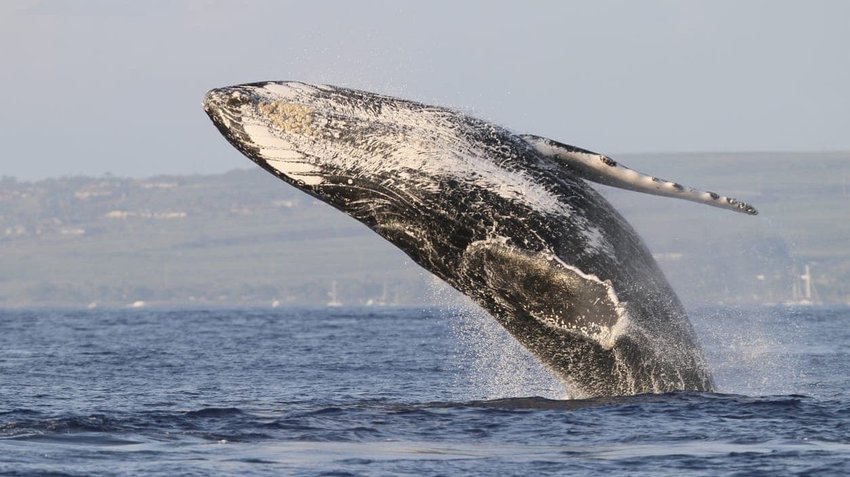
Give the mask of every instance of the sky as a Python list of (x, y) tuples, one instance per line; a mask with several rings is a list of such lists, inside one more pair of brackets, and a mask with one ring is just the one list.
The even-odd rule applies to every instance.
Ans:
[(296, 80), (352, 87), (453, 107), (523, 133), (533, 133), (611, 155), (642, 152), (825, 151), (850, 150), (850, 1), (613, 1), (575, 2), (433, 1), (421, 2), (387, 1), (330, 2), (159, 0), (144, 1), (94, 0), (35, 1), (2, 0), (0, 10), (0, 175), (29, 180), (80, 174), (141, 177), (162, 174), (210, 174), (251, 165), (223, 140), (200, 108), (204, 93), (214, 87), (267, 80)]

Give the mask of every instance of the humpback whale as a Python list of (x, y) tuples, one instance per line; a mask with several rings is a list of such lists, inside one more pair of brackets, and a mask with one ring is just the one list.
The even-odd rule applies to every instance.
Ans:
[(711, 391), (714, 383), (684, 309), (636, 231), (588, 182), (688, 200), (753, 215), (758, 212), (746, 203), (711, 192), (705, 192), (631, 170), (604, 155), (538, 136), (517, 134), (499, 126), (450, 109), (347, 88), (291, 82), (261, 82), (214, 89), (204, 99), (203, 108), (224, 137), (245, 156), (284, 181), (350, 215), (405, 252), (415, 262), (476, 302), (557, 375), (577, 397), (603, 396), (684, 390)]

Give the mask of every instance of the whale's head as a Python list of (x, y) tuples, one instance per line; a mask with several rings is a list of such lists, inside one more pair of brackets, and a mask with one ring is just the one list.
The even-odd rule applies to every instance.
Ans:
[(439, 164), (440, 157), (432, 153), (439, 141), (442, 110), (395, 98), (343, 88), (294, 82), (264, 82), (220, 88), (207, 92), (203, 108), (228, 141), (252, 160), (292, 184), (330, 202), (324, 193), (337, 187), (356, 185), (367, 187), (369, 183), (402, 178), (408, 180), (408, 174), (446, 169), (447, 164)]
[(480, 189), (511, 202), (521, 203), (533, 208), (557, 213), (562, 211), (557, 197), (527, 174), (514, 160), (527, 156), (530, 147), (508, 131), (452, 110), (373, 93), (325, 85), (314, 85), (297, 82), (263, 82), (220, 88), (207, 92), (203, 108), (227, 140), (250, 159), (287, 182), (361, 219), (356, 209), (367, 196), (374, 204), (402, 196), (425, 201), (424, 196), (445, 194), (448, 183)]
[(227, 140), (252, 160), (298, 187), (310, 189), (330, 181), (335, 176), (346, 175), (344, 142), (358, 126), (358, 119), (363, 116), (362, 108), (357, 105), (344, 105), (339, 99), (329, 98), (327, 92), (316, 86), (293, 82), (257, 83), (220, 88), (209, 91), (204, 99), (204, 110)]

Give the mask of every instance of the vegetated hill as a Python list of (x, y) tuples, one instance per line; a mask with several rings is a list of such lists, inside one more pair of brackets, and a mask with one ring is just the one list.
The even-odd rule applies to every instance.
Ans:
[[(421, 303), (433, 300), (432, 279), (410, 262), (405, 255), (354, 220), (300, 192), (257, 168), (210, 176), (153, 177), (144, 179), (71, 177), (23, 183), (5, 177), (0, 183), (0, 306), (87, 305), (125, 306), (136, 301), (172, 305), (219, 305), (325, 304), (335, 283), (338, 300), (348, 304), (387, 303)], [(762, 213), (756, 218), (681, 201), (599, 187), (644, 237), (681, 297), (688, 303), (728, 302), (745, 304), (788, 301), (805, 264), (810, 264), (818, 296), (828, 302), (847, 302), (850, 290), (850, 198), (847, 181), (850, 174), (850, 154), (757, 154), (637, 155), (618, 157), (624, 165), (689, 185), (731, 195), (755, 204)]]
[(283, 304), (326, 303), (333, 281), (337, 281), (339, 299), (416, 301), (409, 291), (421, 289), (424, 276), (405, 264), (404, 256), (365, 227), (258, 169), (211, 176), (159, 177), (146, 179), (94, 178), (62, 178), (26, 184), (3, 180), (0, 202), (0, 303), (9, 306), (87, 304), (122, 305), (138, 301), (174, 304), (267, 304), (275, 300)]

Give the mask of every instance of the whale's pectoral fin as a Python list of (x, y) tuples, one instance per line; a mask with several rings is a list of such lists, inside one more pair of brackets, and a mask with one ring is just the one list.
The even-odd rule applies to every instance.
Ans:
[[(464, 254), (462, 267), (480, 277), (485, 285), (481, 290), (500, 290), (497, 298), (488, 293), (486, 299), (497, 299), (497, 308), (509, 310), (508, 316), (530, 318), (553, 329), (584, 336), (605, 347), (611, 347), (615, 327), (620, 320), (621, 313), (610, 283), (580, 272), (565, 265), (554, 257), (548, 257), (543, 254), (531, 252), (493, 241), (483, 241), (470, 244)], [(514, 331), (519, 323), (505, 322), (504, 326)]]
[(614, 187), (661, 196), (683, 199), (757, 216), (757, 210), (749, 204), (711, 192), (702, 191), (669, 181), (647, 175), (620, 165), (609, 157), (586, 150), (534, 135), (522, 135), (521, 137), (539, 153), (569, 167), (574, 174), (587, 180)]

